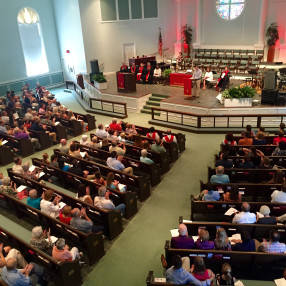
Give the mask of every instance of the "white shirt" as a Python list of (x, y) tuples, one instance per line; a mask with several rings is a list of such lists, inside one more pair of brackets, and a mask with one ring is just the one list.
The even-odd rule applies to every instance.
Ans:
[(155, 67), (154, 72), (154, 76), (156, 77), (160, 77), (162, 73), (161, 68), (157, 69)]
[(286, 193), (282, 191), (275, 190), (272, 194), (271, 197), (271, 199), (272, 197), (271, 202), (278, 203), (286, 203)]
[(22, 174), (23, 176), (24, 172), (24, 171), (21, 165), (19, 165), (15, 164), (12, 168), (12, 171), (18, 174)]
[(212, 81), (213, 79), (213, 73), (211, 72), (206, 72), (205, 75), (205, 79), (209, 81)]
[(59, 216), (59, 210), (60, 210), (59, 206), (53, 204), (52, 202), (42, 199), (40, 205), (41, 211), (46, 214), (50, 216), (55, 218)]
[(164, 136), (162, 140), (165, 142), (174, 142), (177, 143), (177, 142), (176, 138), (173, 134), (173, 139), (172, 141), (167, 141), (166, 138), (166, 137), (170, 138), (168, 139), (171, 140), (171, 137), (172, 135), (167, 135), (165, 136)]
[(113, 201), (108, 200), (104, 197), (102, 197), (96, 196), (94, 200), (94, 206), (99, 207), (106, 209), (110, 209), (111, 210), (115, 209), (115, 205), (111, 202)]
[(232, 223), (255, 223), (256, 221), (256, 215), (253, 213), (247, 212), (243, 212), (244, 211), (240, 212), (241, 213), (235, 215), (232, 221)]
[(96, 136), (102, 138), (106, 138), (108, 134), (108, 132), (102, 129), (97, 129), (95, 133)]

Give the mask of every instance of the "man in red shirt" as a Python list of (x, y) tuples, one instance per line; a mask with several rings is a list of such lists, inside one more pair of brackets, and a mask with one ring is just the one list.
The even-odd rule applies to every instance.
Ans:
[(282, 141), (286, 142), (286, 138), (284, 137), (284, 133), (281, 129), (278, 133), (278, 137), (274, 138), (273, 141), (273, 145), (280, 145), (278, 144)]
[(112, 121), (112, 123), (110, 123), (109, 128), (115, 131), (122, 131), (122, 127), (121, 127), (120, 123), (117, 123), (117, 119), (115, 118), (113, 118)]

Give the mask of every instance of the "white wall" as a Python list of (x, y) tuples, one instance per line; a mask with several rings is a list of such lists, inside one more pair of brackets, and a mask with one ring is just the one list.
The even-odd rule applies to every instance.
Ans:
[[(57, 28), (57, 31), (59, 42), (61, 59), (64, 73), (65, 80), (75, 80), (77, 74), (81, 72), (86, 72), (85, 54), (83, 42), (82, 33), (81, 23), (79, 9), (78, 0), (53, 0), (54, 9)], [(71, 53), (65, 53), (68, 49)]]
[(170, 48), (165, 54), (169, 57), (173, 56), (174, 50), (173, 45), (176, 40), (176, 21), (175, 2), (172, 0), (158, 0), (159, 6), (159, 18), (155, 19), (137, 20), (130, 20), (126, 21), (101, 23), (100, 0), (79, 0), (80, 11), (84, 45), (88, 72), (90, 72), (90, 66), (89, 61), (92, 59), (99, 59), (99, 65), (104, 64), (104, 72), (114, 71), (118, 70), (123, 60), (123, 53), (122, 44), (127, 43), (134, 42), (136, 47), (136, 55), (150, 54), (158, 52), (159, 27), (162, 30), (163, 48)]

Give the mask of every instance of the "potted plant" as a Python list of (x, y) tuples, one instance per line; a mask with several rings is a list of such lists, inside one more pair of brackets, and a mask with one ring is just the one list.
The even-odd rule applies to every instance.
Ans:
[(107, 89), (107, 82), (104, 75), (101, 73), (97, 73), (99, 74), (96, 74), (92, 76), (92, 80), (94, 81), (94, 86), (98, 89)]
[(267, 41), (268, 51), (267, 58), (267, 62), (273, 62), (274, 60), (275, 51), (275, 47), (276, 43), (279, 38), (278, 30), (278, 26), (277, 23), (271, 23), (266, 32)]
[(183, 26), (182, 25), (181, 34), (183, 38), (184, 46), (184, 53), (187, 53), (188, 57), (190, 56), (190, 44), (192, 40), (192, 31), (191, 26), (190, 28), (187, 24)]
[(248, 107), (252, 106), (252, 99), (255, 95), (256, 94), (256, 90), (251, 87), (246, 85), (247, 86), (245, 86), (241, 88), (240, 86), (236, 87), (232, 87), (222, 92), (222, 98), (224, 102), (224, 106), (227, 107)]
[(170, 75), (172, 72), (172, 70), (170, 69), (164, 69), (163, 74), (163, 75), (165, 79), (165, 84), (169, 84), (170, 80)]

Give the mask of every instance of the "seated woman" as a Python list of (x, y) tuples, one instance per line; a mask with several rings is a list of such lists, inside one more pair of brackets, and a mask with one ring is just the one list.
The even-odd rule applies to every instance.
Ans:
[(77, 197), (78, 199), (83, 201), (89, 204), (93, 205), (93, 201), (90, 195), (90, 190), (89, 186), (85, 186), (84, 184), (80, 184), (79, 186), (78, 184), (77, 191)]
[(253, 145), (253, 139), (251, 137), (251, 133), (248, 131), (247, 130), (244, 134), (244, 138), (240, 139), (238, 143), (238, 145)]
[(155, 69), (154, 70), (154, 82), (158, 84), (160, 83), (160, 79), (162, 76), (162, 71), (158, 64), (157, 64)]
[(114, 173), (113, 172), (109, 172), (106, 178), (106, 187), (117, 190), (117, 191), (121, 191), (120, 190), (118, 186), (119, 182), (113, 179), (116, 177), (114, 177)]
[(231, 250), (231, 244), (229, 240), (226, 232), (224, 228), (218, 228), (216, 232), (216, 237), (214, 241), (215, 249), (216, 250)]
[(49, 156), (47, 153), (44, 153), (42, 156), (42, 163), (49, 165), (50, 165)]
[(42, 226), (37, 226), (32, 229), (32, 237), (30, 241), (31, 246), (40, 250), (51, 254), (52, 248), (52, 241), (50, 237), (50, 230), (48, 231), (43, 231)]
[(59, 158), (58, 161), (58, 168), (66, 172), (69, 170), (70, 166), (65, 164), (65, 162), (63, 158)]
[(109, 142), (107, 138), (104, 138), (102, 141), (102, 145), (101, 149), (105, 151), (109, 152)]
[(270, 216), (270, 208), (266, 205), (262, 205), (260, 208), (259, 212), (263, 215), (263, 217), (259, 217), (257, 214), (257, 224), (276, 224), (276, 218), (274, 216)]
[(237, 186), (233, 185), (235, 186), (231, 186), (231, 189), (229, 191), (224, 194), (223, 193), (224, 201), (229, 202), (241, 202), (241, 197), (242, 197)]
[(222, 269), (221, 274), (217, 274), (217, 285), (234, 285), (235, 281), (235, 279), (236, 278), (232, 277), (232, 271), (231, 267), (228, 263), (224, 263), (222, 266)]
[(138, 69), (136, 77), (138, 82), (140, 81), (142, 73), (144, 68), (144, 64), (142, 63), (141, 63)]
[(281, 169), (277, 169), (273, 176), (267, 183), (270, 184), (282, 184), (285, 180), (285, 178), (282, 170)]
[(253, 140), (253, 145), (267, 145), (266, 140), (264, 137), (265, 137), (263, 133), (262, 132), (258, 132)]
[(0, 185), (0, 194), (1, 192), (3, 193), (11, 196), (15, 198), (17, 198), (17, 195), (18, 193), (16, 188), (16, 184), (15, 183), (12, 187), (11, 180), (9, 177), (4, 177), (2, 180), (2, 185)]
[(134, 146), (137, 147), (143, 148), (144, 142), (143, 144), (142, 138), (140, 134), (136, 134), (134, 137)]
[(199, 229), (199, 237), (195, 243), (197, 249), (204, 249), (202, 250), (214, 249), (214, 242), (210, 241), (209, 240), (209, 232), (207, 230), (203, 229)]
[(52, 217), (57, 218), (59, 215), (60, 208), (59, 205), (61, 198), (60, 196), (55, 196), (54, 200), (53, 198), (54, 196), (54, 192), (51, 190), (49, 189), (42, 193), (42, 199), (40, 205), (41, 211), (46, 214)]
[(210, 281), (213, 281), (215, 277), (214, 273), (210, 269), (206, 269), (206, 266), (203, 258), (199, 256), (198, 256), (194, 258), (194, 263), (191, 268), (191, 273), (194, 277), (200, 281), (205, 281), (208, 279), (210, 279)]
[(230, 76), (228, 67), (226, 66), (224, 70), (221, 74), (216, 87), (218, 92), (225, 90), (226, 88), (229, 84), (229, 80)]
[(135, 127), (136, 126), (129, 123), (126, 125), (126, 133), (133, 134), (137, 134), (137, 132)]
[(94, 173), (95, 177), (94, 182), (101, 185), (105, 185), (105, 181), (101, 176), (100, 171), (97, 171)]
[(213, 81), (213, 74), (211, 70), (210, 71), (210, 67), (207, 67), (207, 68), (203, 81), (203, 90), (206, 90), (206, 86), (209, 86), (209, 82), (212, 81)]
[(71, 214), (72, 209), (71, 207), (66, 205), (62, 210), (60, 214), (59, 215), (59, 220), (64, 223), (70, 225), (70, 220), (72, 219)]

